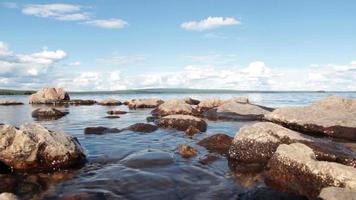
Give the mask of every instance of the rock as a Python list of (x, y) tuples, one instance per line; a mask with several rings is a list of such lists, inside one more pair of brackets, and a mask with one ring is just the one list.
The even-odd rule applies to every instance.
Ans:
[(229, 149), (233, 138), (225, 134), (219, 133), (214, 135), (213, 135), (198, 142), (197, 144), (204, 147), (210, 151), (217, 152), (221, 154), (228, 154)]
[(186, 103), (184, 100), (174, 99), (170, 99), (157, 107), (156, 109), (151, 112), (154, 117), (163, 117), (169, 115), (179, 114), (186, 115), (191, 115), (198, 114), (198, 113), (191, 105)]
[(306, 196), (311, 199), (317, 198), (322, 189), (329, 186), (336, 187), (344, 187), (352, 190), (356, 190), (356, 169), (353, 167), (343, 165), (338, 163), (323, 161), (318, 161), (315, 154), (312, 149), (305, 145), (300, 143), (294, 143), (289, 145), (283, 144), (280, 145), (268, 163), (268, 169), (265, 174), (266, 178), (266, 183), (270, 186), (281, 190)]
[(73, 99), (75, 100), (70, 100), (56, 101), (51, 103), (51, 104), (60, 105), (72, 105), (76, 106), (81, 105), (94, 105), (98, 102), (94, 100), (87, 100), (77, 99)]
[(111, 110), (107, 112), (107, 114), (112, 115), (120, 115), (128, 113), (126, 111), (116, 110)]
[(189, 158), (197, 155), (197, 150), (194, 148), (186, 144), (181, 144), (183, 145), (179, 145), (178, 149), (178, 153), (184, 158)]
[(0, 200), (18, 200), (18, 197), (12, 193), (11, 193), (3, 192), (5, 193), (1, 193), (0, 196)]
[(201, 102), (199, 100), (193, 99), (189, 97), (187, 97), (183, 99), (184, 102), (191, 105), (197, 105)]
[(99, 105), (106, 106), (117, 106), (122, 104), (120, 101), (110, 98), (103, 100), (99, 102)]
[(155, 120), (156, 119), (152, 116), (148, 116), (146, 119), (147, 122), (154, 122)]
[(187, 115), (168, 115), (157, 120), (156, 122), (159, 127), (168, 128), (172, 128), (176, 129), (180, 131), (184, 131), (191, 127), (197, 128), (201, 132), (205, 132), (207, 128), (207, 123), (203, 120), (199, 118), (193, 116)]
[(146, 99), (135, 99), (128, 101), (124, 102), (124, 104), (128, 106), (130, 109), (145, 108), (155, 108), (164, 102), (165, 101), (163, 101), (159, 99), (153, 98), (150, 98)]
[(270, 189), (272, 188), (260, 187), (254, 187), (254, 188), (245, 192), (243, 192), (239, 194), (237, 199), (240, 200), (307, 200), (307, 198), (303, 196), (292, 194), (280, 192), (281, 191)]
[(191, 136), (196, 135), (194, 134), (200, 133), (200, 130), (197, 128), (193, 126), (189, 126), (185, 131), (185, 134)]
[(159, 128), (155, 125), (144, 123), (137, 123), (135, 124), (130, 126), (125, 129), (136, 132), (149, 133), (156, 131)]
[(356, 154), (342, 145), (324, 140), (315, 138), (290, 130), (279, 125), (268, 122), (262, 122), (249, 126), (243, 126), (235, 136), (229, 151), (229, 157), (240, 162), (247, 163), (267, 163), (277, 149), (280, 144), (289, 144), (298, 142), (306, 145), (313, 149), (318, 159), (336, 162), (347, 165), (356, 167)]
[(41, 170), (48, 171), (67, 168), (81, 164), (85, 161), (85, 156), (84, 151), (76, 138), (61, 132), (57, 132), (51, 131), (38, 124), (25, 124), (19, 128), (9, 125), (0, 125), (0, 162), (12, 169), (17, 170)]
[(140, 168), (138, 169), (146, 168), (150, 168), (166, 166), (174, 163), (175, 162), (173, 156), (169, 153), (156, 150), (144, 150), (130, 155), (126, 157), (122, 160), (122, 162), (125, 166), (133, 168)]
[(32, 117), (38, 119), (58, 119), (68, 114), (68, 112), (63, 112), (54, 108), (38, 108), (32, 112)]
[(199, 103), (197, 108), (199, 112), (203, 112), (211, 109), (214, 108), (218, 107), (224, 104), (225, 103), (233, 102), (238, 103), (249, 103), (249, 99), (246, 97), (236, 97), (226, 100), (222, 100), (218, 98), (212, 98), (204, 100)]
[(0, 106), (4, 106), (17, 105), (23, 105), (23, 103), (21, 102), (9, 100), (0, 100)]
[(249, 120), (253, 121), (256, 120), (261, 120), (264, 116), (266, 114), (270, 113), (273, 109), (257, 105), (245, 103), (238, 103), (233, 101), (229, 101), (215, 108), (208, 110), (203, 113), (203, 116), (211, 120)]
[(118, 133), (122, 131), (122, 130), (115, 128), (110, 128), (99, 126), (97, 127), (88, 127), (84, 129), (84, 134), (99, 134), (114, 133)]
[(91, 193), (87, 192), (81, 192), (79, 193), (71, 194), (62, 196), (60, 199), (61, 200), (83, 200), (96, 199), (105, 200), (107, 199), (105, 195), (105, 193), (99, 192), (95, 192)]
[(43, 88), (43, 89), (31, 95), (29, 99), (29, 103), (32, 104), (44, 104), (54, 102), (52, 101), (70, 100), (69, 94), (62, 88)]
[(217, 155), (209, 153), (209, 154), (206, 155), (200, 158), (199, 159), (199, 163), (204, 164), (202, 165), (207, 165), (212, 163), (219, 159), (219, 157)]
[(114, 115), (109, 115), (111, 116), (107, 116), (104, 118), (111, 119), (116, 119), (120, 118), (120, 116)]
[(356, 200), (356, 190), (352, 190), (344, 188), (336, 187), (326, 187), (325, 189), (324, 187), (319, 195), (319, 198), (325, 200)]
[(265, 119), (277, 123), (294, 130), (309, 134), (312, 134), (328, 136), (356, 141), (356, 99), (349, 99), (341, 97), (332, 96), (316, 102), (309, 106), (301, 107), (291, 107), (279, 108), (265, 116)]

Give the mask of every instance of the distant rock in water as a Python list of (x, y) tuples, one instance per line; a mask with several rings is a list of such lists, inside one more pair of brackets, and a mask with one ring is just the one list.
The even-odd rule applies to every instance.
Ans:
[(294, 143), (289, 145), (284, 144), (280, 145), (268, 163), (268, 169), (266, 173), (266, 182), (269, 186), (288, 192), (304, 195), (311, 199), (316, 199), (323, 188), (328, 187), (341, 187), (350, 189), (356, 191), (356, 168), (332, 162), (328, 162), (320, 160), (317, 160), (316, 156), (312, 149), (305, 145), (300, 143)]
[(122, 104), (120, 101), (110, 98), (103, 100), (99, 102), (99, 105), (106, 106), (117, 106)]
[(214, 135), (213, 135), (202, 140), (197, 143), (199, 145), (204, 147), (210, 151), (217, 152), (221, 154), (226, 154), (227, 156), (233, 138), (225, 134), (219, 133)]
[(106, 114), (113, 115), (120, 115), (128, 113), (126, 111), (116, 110), (111, 110), (106, 112), (108, 113)]
[(157, 120), (156, 122), (159, 127), (168, 128), (172, 128), (176, 129), (180, 131), (185, 131), (189, 128), (192, 127), (197, 128), (201, 132), (205, 132), (207, 128), (207, 124), (204, 120), (193, 116), (187, 115), (168, 115)]
[(198, 104), (197, 109), (199, 112), (203, 112), (211, 109), (214, 108), (218, 107), (224, 104), (225, 103), (231, 102), (240, 103), (249, 103), (249, 99), (246, 97), (235, 97), (230, 99), (224, 100), (222, 100), (218, 98), (213, 98), (207, 99), (202, 101)]
[(110, 116), (105, 116), (105, 118), (110, 119), (118, 119), (121, 117), (117, 115), (108, 115)]
[(4, 106), (19, 105), (23, 105), (24, 103), (16, 101), (10, 100), (0, 100), (0, 106)]
[(189, 158), (197, 155), (198, 153), (198, 151), (194, 148), (186, 144), (183, 144), (178, 146), (178, 153), (184, 158)]
[(134, 99), (124, 102), (124, 105), (127, 105), (130, 109), (147, 108), (155, 108), (164, 102), (163, 100), (154, 98), (149, 98), (147, 99)]
[(184, 102), (191, 105), (197, 105), (201, 102), (199, 100), (188, 97), (187, 97), (183, 99)]
[(32, 117), (40, 120), (43, 119), (58, 119), (68, 114), (68, 112), (63, 112), (54, 108), (38, 108), (32, 112)]
[(198, 114), (198, 113), (191, 105), (187, 103), (183, 100), (179, 99), (171, 99), (167, 101), (157, 107), (156, 109), (151, 112), (153, 116), (158, 117), (163, 117), (169, 115), (179, 114), (186, 115), (191, 115)]
[(69, 94), (62, 88), (43, 88), (43, 89), (31, 95), (29, 99), (29, 103), (32, 104), (44, 104), (54, 102), (52, 101), (70, 100)]
[(309, 106), (301, 107), (291, 107), (279, 108), (265, 116), (265, 119), (277, 123), (294, 130), (300, 131), (304, 133), (328, 136), (356, 141), (356, 100), (344, 98), (342, 97), (332, 96), (316, 102)]
[(114, 133), (118, 133), (122, 131), (122, 130), (115, 128), (111, 128), (99, 126), (97, 127), (88, 127), (84, 129), (84, 134), (97, 134), (101, 135), (99, 134)]
[(159, 128), (155, 125), (144, 123), (137, 123), (135, 124), (134, 124), (126, 128), (128, 130), (136, 132), (149, 133), (156, 131)]
[(0, 162), (12, 169), (17, 170), (40, 171), (49, 171), (68, 168), (74, 166), (82, 164), (85, 160), (85, 153), (77, 139), (62, 132), (57, 132), (51, 131), (38, 124), (25, 124), (19, 128), (9, 125), (0, 125)]

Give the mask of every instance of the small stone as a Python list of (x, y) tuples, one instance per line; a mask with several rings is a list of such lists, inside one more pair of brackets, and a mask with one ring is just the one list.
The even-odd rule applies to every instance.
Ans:
[(135, 124), (130, 126), (126, 129), (128, 130), (136, 132), (149, 133), (156, 131), (159, 128), (155, 125), (144, 123), (137, 123)]
[(192, 136), (196, 134), (200, 133), (200, 130), (192, 126), (189, 126), (187, 130), (185, 130), (185, 133), (190, 136)]
[(116, 110), (111, 110), (107, 112), (107, 114), (112, 115), (120, 115), (128, 113), (126, 111)]
[(179, 145), (178, 149), (178, 153), (184, 158), (189, 158), (197, 155), (197, 153), (198, 153), (196, 149), (186, 144), (181, 144), (183, 145)]
[(204, 147), (210, 151), (217, 152), (221, 154), (228, 154), (229, 149), (231, 145), (232, 141), (233, 138), (225, 134), (219, 133), (214, 135), (213, 135), (198, 142), (197, 144)]
[(84, 134), (99, 134), (114, 133), (118, 133), (122, 131), (122, 130), (115, 128), (111, 128), (99, 126), (97, 127), (88, 127), (84, 129)]

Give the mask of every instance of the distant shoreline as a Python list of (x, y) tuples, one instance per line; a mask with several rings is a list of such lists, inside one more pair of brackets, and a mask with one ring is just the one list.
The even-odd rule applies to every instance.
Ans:
[[(126, 90), (104, 91), (69, 91), (69, 94), (168, 94), (172, 93), (183, 94), (189, 94), (193, 93), (200, 94), (208, 94), (210, 93), (217, 94), (232, 93), (230, 94), (239, 93), (355, 93), (356, 91), (273, 91), (251, 90), (241, 90), (219, 89), (198, 89), (178, 88), (154, 88), (150, 89), (134, 89)], [(30, 95), (36, 92), (35, 90), (18, 90), (4, 89), (0, 89), (0, 95)]]

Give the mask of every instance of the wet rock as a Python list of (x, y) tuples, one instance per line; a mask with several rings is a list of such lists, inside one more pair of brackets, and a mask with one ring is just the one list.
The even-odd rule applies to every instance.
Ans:
[(52, 104), (59, 105), (72, 105), (76, 106), (83, 105), (94, 105), (98, 102), (94, 100), (85, 100), (79, 99), (75, 99), (73, 100), (68, 100), (58, 101), (52, 102)]
[(85, 156), (84, 151), (76, 138), (61, 132), (57, 132), (51, 131), (38, 124), (25, 124), (19, 128), (9, 125), (0, 125), (0, 162), (9, 167), (16, 170), (43, 170), (47, 171), (66, 168), (81, 164), (85, 161)]
[(191, 136), (195, 135), (196, 134), (200, 133), (200, 130), (197, 128), (193, 126), (189, 126), (185, 131), (185, 134)]
[(292, 194), (280, 192), (281, 191), (270, 189), (271, 188), (259, 187), (254, 188), (256, 189), (249, 190), (238, 195), (238, 199), (241, 200), (307, 200), (307, 198), (303, 196), (299, 195)]
[(149, 98), (147, 99), (135, 99), (128, 101), (124, 102), (124, 104), (128, 106), (130, 109), (145, 108), (155, 108), (157, 107), (164, 102), (163, 100), (154, 98)]
[(110, 98), (106, 99), (105, 99), (99, 102), (99, 105), (106, 106), (117, 106), (122, 104), (120, 101)]
[(111, 119), (116, 119), (120, 118), (120, 116), (114, 115), (109, 115), (111, 116), (107, 116), (104, 118)]
[(103, 200), (107, 199), (104, 193), (96, 193), (80, 192), (82, 193), (71, 194), (62, 196), (60, 199), (61, 200), (80, 200), (97, 199)]
[(262, 120), (262, 119), (266, 113), (267, 114), (274, 109), (247, 103), (240, 103), (233, 101), (229, 101), (215, 108), (210, 109), (204, 112), (203, 111), (203, 116), (211, 120), (248, 120), (252, 121), (257, 120)]
[(319, 193), (319, 198), (325, 200), (356, 200), (356, 190), (352, 190), (344, 188), (334, 187), (326, 187), (328, 188), (323, 188), (320, 194)]
[(214, 135), (213, 135), (198, 142), (197, 144), (204, 147), (210, 151), (217, 152), (223, 154), (228, 154), (229, 149), (233, 138), (225, 134), (219, 133)]
[(63, 112), (54, 108), (38, 108), (32, 112), (32, 116), (33, 118), (42, 119), (58, 119), (68, 114), (68, 112)]
[(69, 94), (62, 88), (43, 88), (43, 89), (31, 95), (29, 99), (29, 103), (32, 104), (44, 104), (54, 102), (52, 101), (70, 100)]
[(229, 151), (230, 158), (246, 163), (267, 163), (277, 149), (280, 144), (303, 143), (313, 149), (318, 159), (323, 160), (336, 162), (347, 165), (356, 167), (356, 154), (342, 145), (324, 140), (304, 135), (295, 131), (290, 130), (279, 125), (268, 122), (261, 122), (250, 126), (245, 126), (241, 128), (237, 134), (236, 134)]
[(294, 130), (309, 134), (329, 136), (337, 138), (341, 138), (356, 141), (356, 100), (340, 97), (332, 96), (316, 102), (309, 106), (301, 107), (290, 107), (280, 108), (265, 116), (265, 119), (277, 123)]
[(187, 97), (183, 99), (184, 102), (191, 105), (197, 105), (201, 102), (200, 101), (189, 97)]
[(10, 100), (0, 100), (0, 106), (4, 106), (17, 105), (23, 105), (24, 103), (16, 101)]
[(122, 130), (115, 128), (111, 128), (99, 126), (97, 127), (88, 127), (84, 129), (84, 134), (99, 134), (114, 133), (118, 133), (122, 131)]
[(126, 111), (116, 110), (111, 110), (107, 112), (107, 114), (112, 115), (120, 115), (128, 113)]
[(157, 107), (156, 109), (151, 112), (153, 116), (157, 117), (161, 117), (169, 115), (179, 114), (186, 115), (191, 115), (198, 114), (198, 113), (191, 105), (186, 103), (184, 100), (176, 99), (170, 99)]
[(168, 115), (157, 120), (156, 122), (159, 127), (168, 128), (172, 128), (176, 129), (180, 131), (184, 131), (191, 127), (197, 128), (201, 132), (205, 132), (207, 128), (207, 123), (203, 120), (199, 118), (193, 116), (187, 115)]
[(317, 198), (322, 189), (329, 186), (336, 187), (344, 187), (352, 190), (356, 190), (356, 169), (353, 167), (343, 165), (338, 163), (323, 161), (318, 161), (315, 154), (312, 149), (305, 145), (300, 143), (294, 143), (289, 145), (281, 144), (277, 149), (277, 150), (268, 163), (268, 169), (266, 173), (266, 183), (270, 186), (281, 190), (306, 196), (309, 198), (313, 199)]
[(218, 98), (212, 98), (201, 101), (198, 105), (197, 108), (199, 112), (203, 112), (220, 106), (226, 103), (232, 102), (239, 103), (249, 103), (249, 99), (246, 97), (236, 97), (226, 100), (222, 100)]
[(178, 153), (184, 158), (189, 158), (197, 155), (198, 151), (194, 148), (186, 144), (181, 144), (183, 145), (179, 145), (178, 149)]
[(153, 150), (145, 150), (132, 154), (123, 159), (122, 162), (125, 166), (133, 168), (147, 168), (160, 167), (172, 164), (174, 163), (174, 159), (172, 155), (169, 153)]
[(219, 157), (217, 155), (209, 153), (209, 154), (206, 155), (200, 158), (199, 159), (199, 163), (204, 164), (202, 165), (206, 165), (210, 164), (219, 159)]
[(18, 197), (12, 193), (11, 193), (3, 192), (5, 193), (1, 193), (0, 196), (0, 200), (18, 200)]
[(159, 128), (155, 125), (144, 123), (137, 123), (135, 124), (128, 127), (127, 126), (127, 130), (133, 131), (135, 132), (150, 133), (155, 131)]
[(148, 116), (146, 119), (147, 122), (154, 122), (155, 120), (156, 119), (152, 116)]

